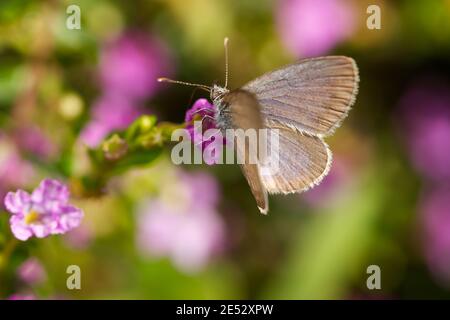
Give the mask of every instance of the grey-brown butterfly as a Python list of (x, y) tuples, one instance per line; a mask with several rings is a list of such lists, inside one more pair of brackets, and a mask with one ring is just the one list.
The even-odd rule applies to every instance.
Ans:
[[(356, 98), (359, 80), (358, 69), (354, 60), (344, 56), (329, 56), (305, 59), (263, 75), (235, 90), (228, 90), (228, 67), (227, 38), (225, 41), (226, 75), (224, 88), (217, 85), (212, 87), (162, 78), (158, 80), (196, 86), (208, 91), (217, 111), (215, 117), (218, 127), (223, 131), (230, 129), (277, 129), (279, 134), (278, 148), (279, 166), (276, 171), (265, 170), (262, 175), (261, 164), (244, 161), (241, 167), (261, 213), (265, 214), (269, 211), (268, 194), (303, 192), (320, 183), (329, 171), (332, 159), (332, 153), (323, 138), (332, 134), (346, 117)], [(246, 154), (249, 150), (236, 147), (246, 160)], [(267, 148), (270, 148), (270, 139), (267, 139)]]

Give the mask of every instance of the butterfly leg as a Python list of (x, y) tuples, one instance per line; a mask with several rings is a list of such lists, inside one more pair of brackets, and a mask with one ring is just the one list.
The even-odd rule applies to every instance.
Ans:
[(205, 108), (201, 108), (192, 113), (192, 115), (194, 115), (198, 113), (203, 111), (207, 111), (214, 112), (214, 111), (207, 107), (203, 107)]

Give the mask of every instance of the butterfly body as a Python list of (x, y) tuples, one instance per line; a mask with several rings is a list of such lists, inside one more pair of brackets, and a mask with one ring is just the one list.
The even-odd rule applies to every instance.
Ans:
[(225, 100), (224, 102), (224, 98), (230, 91), (223, 87), (217, 86), (219, 85), (214, 85), (211, 91), (211, 99), (216, 110), (214, 118), (217, 126), (221, 131), (224, 136), (227, 129), (231, 129), (231, 116), (229, 110), (229, 105)]

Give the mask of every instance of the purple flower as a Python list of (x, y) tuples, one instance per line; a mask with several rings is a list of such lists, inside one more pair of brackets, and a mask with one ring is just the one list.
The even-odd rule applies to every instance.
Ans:
[[(216, 109), (214, 105), (210, 103), (207, 99), (201, 98), (196, 101), (190, 109), (188, 109), (185, 115), (186, 128), (189, 132), (192, 139), (200, 141), (202, 137), (203, 132), (209, 129), (213, 129), (217, 128), (215, 121), (209, 117), (215, 118)], [(203, 118), (202, 127), (202, 132), (197, 131), (199, 130), (194, 130), (194, 121), (202, 121)]]
[(20, 279), (26, 283), (32, 285), (41, 283), (45, 281), (47, 277), (47, 275), (44, 268), (40, 262), (37, 258), (32, 257), (28, 259), (18, 268), (17, 272)]
[(142, 206), (138, 217), (138, 232), (137, 243), (140, 250), (144, 255), (159, 256), (168, 256), (180, 270), (187, 272), (195, 272), (202, 268), (216, 254), (222, 250), (224, 239), (224, 224), (216, 209), (218, 198), (218, 186), (212, 178), (204, 174), (182, 174), (177, 194), (180, 199), (174, 199), (169, 202), (161, 198), (148, 201)]
[[(217, 163), (221, 154), (215, 150), (219, 150), (219, 145), (222, 145), (226, 143), (225, 138), (217, 141), (214, 137), (206, 137), (204, 133), (208, 130), (219, 130), (215, 122), (214, 118), (217, 108), (206, 99), (198, 99), (191, 108), (187, 110), (185, 117), (186, 126), (191, 138), (194, 143), (201, 143), (196, 146), (203, 151), (205, 148), (211, 144), (215, 144), (214, 150), (211, 155), (205, 153), (204, 161), (209, 165)], [(201, 127), (199, 124), (201, 121)]]
[(4, 199), (4, 204), (6, 208), (12, 215), (10, 219), (11, 230), (17, 239), (24, 241), (33, 236), (41, 238), (54, 234), (63, 234), (79, 225), (83, 216), (82, 210), (68, 204), (69, 198), (69, 192), (68, 187), (56, 180), (46, 179), (40, 183), (39, 187), (30, 194), (22, 190), (15, 192), (9, 192)]
[(405, 142), (413, 165), (417, 171), (425, 177), (433, 181), (442, 181), (450, 179), (450, 86), (446, 84), (438, 79), (422, 79), (415, 83), (406, 93), (401, 100), (399, 106), (399, 113), (401, 121), (400, 130), (400, 134)]
[(285, 46), (296, 56), (312, 56), (324, 54), (328, 52), (339, 43), (349, 37), (353, 32), (355, 25), (353, 8), (348, 1), (330, 0), (323, 1), (307, 0), (282, 0), (279, 5), (277, 15), (277, 20), (278, 28)]
[(450, 187), (439, 186), (425, 193), (422, 198), (419, 208), (420, 212), (420, 221), (423, 229), (424, 241), (424, 252), (427, 263), (432, 273), (440, 282), (444, 281), (445, 283), (450, 284), (450, 199)]
[(108, 94), (100, 97), (94, 104), (92, 110), (92, 119), (83, 130), (80, 137), (83, 142), (90, 147), (96, 147), (108, 134), (114, 130), (124, 129), (143, 113), (143, 109), (136, 105), (127, 98), (119, 95)]
[(159, 85), (157, 81), (157, 77), (168, 75), (170, 70), (167, 50), (161, 41), (138, 32), (128, 32), (106, 47), (104, 49), (101, 55), (100, 66), (100, 76), (103, 89), (131, 99), (140, 99), (147, 98), (153, 94), (157, 89)]

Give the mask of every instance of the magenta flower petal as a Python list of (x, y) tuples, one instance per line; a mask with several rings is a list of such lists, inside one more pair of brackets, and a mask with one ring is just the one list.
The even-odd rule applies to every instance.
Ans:
[(67, 186), (56, 180), (46, 179), (40, 183), (38, 188), (34, 190), (31, 196), (23, 190), (19, 190), (15, 193), (9, 192), (5, 198), (4, 202), (7, 209), (12, 215), (10, 219), (10, 224), (12, 232), (17, 239), (25, 241), (31, 237), (43, 238), (53, 234), (63, 234), (76, 227), (80, 224), (83, 217), (83, 212), (74, 206), (68, 205), (69, 197), (69, 191)]
[(204, 132), (209, 129), (217, 128), (216, 123), (210, 117), (214, 117), (216, 110), (215, 106), (206, 99), (201, 98), (197, 100), (190, 109), (188, 109), (185, 116), (186, 128), (189, 132), (192, 139), (196, 140), (202, 137), (201, 136), (197, 137), (195, 136), (200, 133), (194, 130), (194, 122), (203, 120), (202, 125), (202, 131)]
[(33, 236), (33, 234), (32, 229), (23, 222), (23, 216), (16, 215), (12, 215), (14, 216), (11, 216), (10, 221), (11, 230), (15, 237), (20, 240), (24, 241), (28, 239)]
[(84, 215), (83, 214), (82, 210), (70, 205), (65, 206), (61, 207), (61, 214), (57, 228), (55, 228), (55, 232), (61, 233), (65, 233), (68, 230), (70, 230), (79, 226)]
[(34, 190), (31, 196), (31, 200), (36, 204), (40, 204), (47, 212), (52, 212), (56, 210), (59, 210), (59, 206), (65, 204), (69, 201), (69, 191), (67, 186), (56, 180), (46, 179), (40, 183), (38, 188)]
[(29, 211), (31, 198), (29, 194), (25, 191), (19, 189), (16, 193), (10, 192), (6, 194), (4, 203), (7, 210), (14, 214), (22, 214)]
[(185, 121), (188, 123), (193, 121), (196, 115), (200, 117), (201, 118), (206, 115), (213, 116), (215, 115), (216, 109), (214, 105), (210, 103), (207, 99), (201, 98), (196, 101), (191, 108), (187, 110), (185, 117)]
[[(219, 150), (219, 145), (227, 144), (225, 138), (221, 139), (221, 141), (217, 141), (212, 137), (205, 137), (205, 131), (214, 129), (219, 130), (215, 121), (214, 117), (217, 111), (215, 106), (205, 99), (198, 99), (191, 108), (187, 110), (185, 117), (186, 127), (192, 140), (195, 142), (203, 141), (198, 147), (203, 151), (207, 146), (211, 144), (215, 145), (215, 150)], [(207, 165), (211, 165), (217, 163), (220, 156), (222, 155), (216, 152), (211, 155), (207, 154), (207, 156), (203, 159)], [(195, 128), (195, 121), (201, 121), (201, 128)]]

